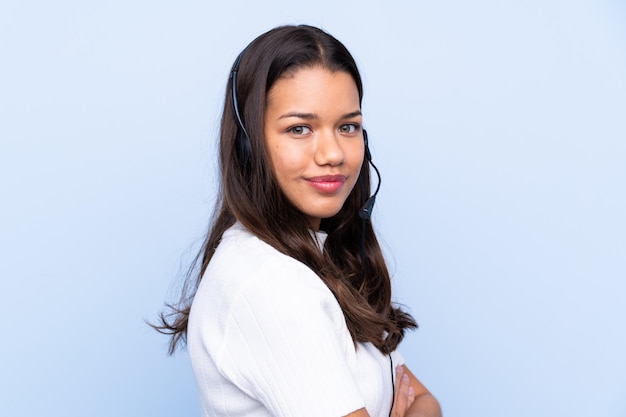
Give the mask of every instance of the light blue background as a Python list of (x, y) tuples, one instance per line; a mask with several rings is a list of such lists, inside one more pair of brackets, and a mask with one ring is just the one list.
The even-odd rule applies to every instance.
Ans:
[(422, 326), (401, 347), (410, 367), (440, 399), (446, 416), (626, 416), (626, 4), (619, 0), (443, 1), (314, 1), (213, 2), (189, 1), (66, 1), (3, 1), (0, 5), (0, 313), (0, 416), (199, 416), (195, 386), (185, 352), (166, 357), (166, 339), (150, 330), (142, 320), (155, 317), (163, 301), (176, 295), (176, 283), (201, 241), (215, 197), (215, 141), (228, 70), (237, 53), (254, 37), (277, 24), (308, 23), (326, 28), (350, 48), (362, 69), (366, 92), (364, 111), (375, 161), (383, 173), (383, 183), (374, 218), (394, 274), (396, 298), (407, 306)]

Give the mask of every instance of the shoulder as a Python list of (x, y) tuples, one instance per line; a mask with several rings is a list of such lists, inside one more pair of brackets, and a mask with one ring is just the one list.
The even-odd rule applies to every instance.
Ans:
[(332, 321), (344, 321), (343, 314), (336, 299), (330, 290), (312, 270), (299, 261), (281, 253), (271, 246), (262, 241), (238, 223), (226, 231), (204, 274), (194, 298), (190, 320), (190, 325), (197, 320), (210, 321), (221, 329), (214, 329), (224, 333), (226, 324), (243, 315), (248, 318), (249, 310), (254, 310), (253, 316), (259, 317), (259, 313), (271, 311), (276, 319), (288, 321), (305, 319), (305, 316), (313, 317), (317, 314), (322, 314), (332, 317)]
[(272, 287), (277, 290), (286, 287), (293, 291), (302, 288), (308, 290), (313, 288), (328, 289), (314, 272), (301, 262), (280, 252), (254, 235), (241, 225), (237, 223), (226, 231), (204, 275), (203, 280), (212, 283), (226, 291), (231, 292), (245, 291), (259, 286)]

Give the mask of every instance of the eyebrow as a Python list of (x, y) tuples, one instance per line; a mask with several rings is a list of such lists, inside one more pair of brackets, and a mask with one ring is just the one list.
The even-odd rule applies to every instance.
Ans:
[[(308, 113), (290, 112), (282, 115), (277, 119), (292, 118), (298, 118), (308, 120), (315, 120), (319, 117), (313, 113)], [(345, 114), (341, 116), (340, 120), (348, 119), (362, 115), (362, 112), (360, 110), (356, 110), (356, 111)]]

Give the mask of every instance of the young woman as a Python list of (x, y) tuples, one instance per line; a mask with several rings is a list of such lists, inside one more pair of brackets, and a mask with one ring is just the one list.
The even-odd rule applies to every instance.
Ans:
[(403, 363), (396, 349), (406, 330), (417, 327), (411, 315), (392, 305), (389, 274), (369, 218), (370, 174), (369, 151), (361, 114), (362, 82), (354, 60), (342, 43), (320, 29), (308, 26), (285, 26), (271, 30), (255, 39), (237, 58), (230, 75), (221, 123), (220, 140), (221, 188), (214, 219), (199, 257), (202, 261), (198, 276), (188, 282), (178, 305), (162, 316), (158, 330), (171, 335), (170, 352), (186, 340), (199, 391), (203, 416), (352, 416), (440, 416), (439, 404)]

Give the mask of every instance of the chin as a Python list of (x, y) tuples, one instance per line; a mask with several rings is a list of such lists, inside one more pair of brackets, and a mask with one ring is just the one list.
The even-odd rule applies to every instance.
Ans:
[(341, 207), (338, 208), (330, 210), (325, 210), (311, 211), (304, 213), (307, 214), (309, 217), (321, 219), (325, 219), (330, 218), (336, 215), (341, 209)]

